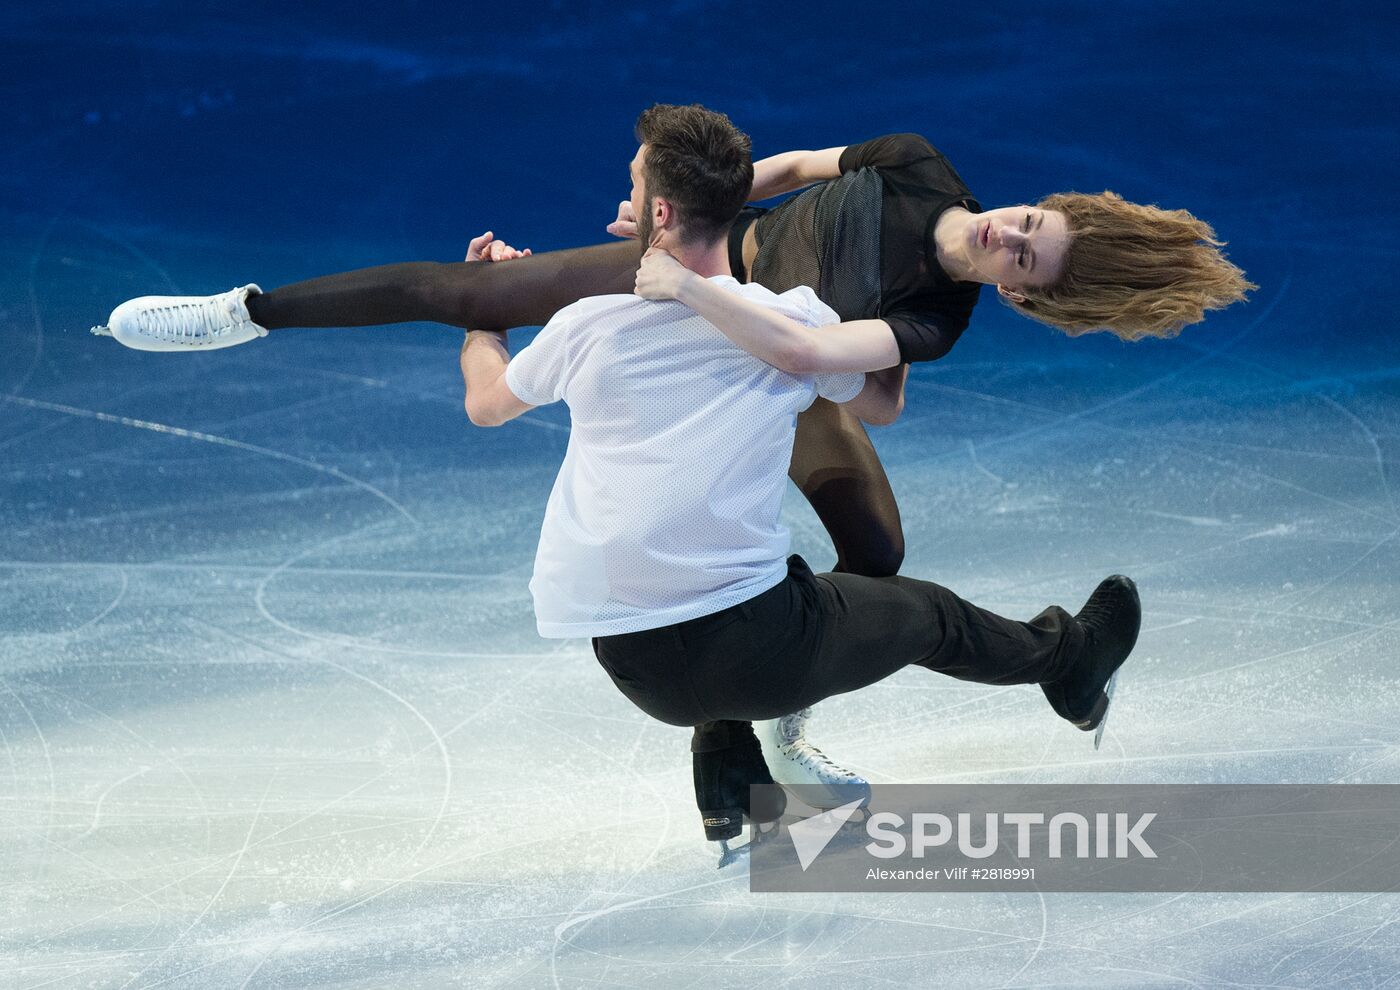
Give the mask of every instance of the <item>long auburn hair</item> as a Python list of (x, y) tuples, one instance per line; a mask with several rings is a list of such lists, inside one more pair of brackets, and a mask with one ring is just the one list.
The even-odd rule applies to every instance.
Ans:
[(1211, 226), (1184, 210), (1169, 210), (1133, 203), (1110, 191), (1094, 194), (1071, 192), (1049, 195), (1036, 204), (1039, 209), (1060, 211), (1066, 215), (1071, 236), (1063, 274), (1053, 286), (1018, 290), (1026, 301), (1007, 303), (1024, 315), (1074, 335), (1097, 330), (1108, 330), (1124, 340), (1175, 336), (1184, 326), (1203, 320), (1206, 313), (1245, 299), (1249, 291), (1258, 288), (1220, 251), (1225, 243), (1217, 238)]

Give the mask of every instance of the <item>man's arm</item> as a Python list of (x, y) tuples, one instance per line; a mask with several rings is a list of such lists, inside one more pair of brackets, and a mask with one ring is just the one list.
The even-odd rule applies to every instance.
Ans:
[[(504, 333), (474, 331), (467, 334), (460, 355), (461, 368), (466, 386), (465, 408), (470, 419), (477, 426), (499, 426), (533, 407), (523, 403), (510, 392), (505, 379), (505, 369), (510, 359)], [(531, 255), (530, 249), (520, 251), (494, 238), (493, 232), (488, 231), (471, 240), (464, 261), (469, 262), (498, 262)]]
[(469, 331), (462, 347), (460, 361), (466, 389), (465, 408), (470, 421), (476, 426), (499, 426), (535, 407), (516, 397), (507, 384), (506, 373), (509, 357), (504, 333), (484, 331)]
[(855, 320), (813, 328), (739, 296), (685, 269), (668, 253), (654, 249), (645, 256), (636, 279), (636, 293), (648, 299), (677, 299), (716, 326), (740, 347), (769, 364), (791, 374), (811, 374), (878, 371), (900, 364), (899, 348), (889, 324), (879, 319)]
[(808, 150), (787, 152), (762, 159), (754, 163), (754, 182), (749, 201), (758, 201), (798, 189), (816, 182), (836, 178), (841, 174), (839, 162), (845, 146), (813, 151)]

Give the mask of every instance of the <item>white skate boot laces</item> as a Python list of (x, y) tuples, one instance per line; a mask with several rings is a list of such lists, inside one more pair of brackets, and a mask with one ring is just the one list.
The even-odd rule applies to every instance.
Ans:
[(782, 756), (801, 767), (816, 783), (842, 785), (865, 783), (865, 779), (834, 762), (818, 748), (803, 738), (780, 748)]
[(229, 335), (246, 325), (256, 327), (248, 317), (242, 299), (235, 296), (234, 291), (191, 302), (182, 301), (171, 305), (151, 307), (137, 317), (144, 332), (157, 339), (173, 342), (195, 344)]
[(870, 791), (868, 780), (838, 764), (807, 739), (805, 732), (811, 709), (803, 710), (764, 724), (759, 736), (771, 774), (777, 782), (795, 790), (799, 800), (813, 807), (836, 807), (852, 800), (853, 795), (868, 798)]
[(805, 731), (812, 714), (812, 708), (806, 708), (779, 719), (778, 728), (779, 752), (782, 757), (799, 765), (811, 775), (813, 783), (835, 784), (865, 783), (864, 779), (833, 761), (817, 747), (807, 740)]
[(233, 306), (226, 300), (216, 297), (201, 305), (182, 304), (148, 310), (140, 321), (144, 331), (155, 338), (173, 341), (184, 339), (190, 342), (219, 336), (230, 331), (236, 321)]

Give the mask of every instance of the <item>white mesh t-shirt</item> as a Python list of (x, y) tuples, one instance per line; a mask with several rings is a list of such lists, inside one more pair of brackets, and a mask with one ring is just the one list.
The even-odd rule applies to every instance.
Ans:
[[(552, 638), (605, 636), (656, 628), (709, 614), (750, 599), (784, 580), (790, 536), (779, 520), (797, 417), (819, 395), (841, 403), (854, 397), (863, 388), (864, 375), (793, 376), (769, 366), (733, 344), (719, 330), (679, 302), (646, 301), (630, 294), (586, 298), (560, 311), (507, 366), (506, 385), (525, 404), (543, 405), (563, 399), (571, 409), (572, 429), (565, 457), (549, 498), (530, 586), (540, 635)], [(806, 286), (777, 295), (761, 286), (718, 275), (710, 281), (812, 327), (840, 321)]]

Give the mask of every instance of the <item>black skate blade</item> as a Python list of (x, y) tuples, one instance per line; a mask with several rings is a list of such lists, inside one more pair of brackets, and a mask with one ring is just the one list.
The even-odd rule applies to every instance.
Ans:
[(747, 862), (753, 847), (757, 843), (767, 842), (779, 832), (776, 824), (765, 823), (758, 826), (758, 834), (748, 841), (736, 846), (731, 846), (728, 839), (719, 839), (720, 858), (717, 869), (723, 869), (736, 863)]
[(1111, 676), (1104, 689), (1104, 694), (1106, 701), (1105, 707), (1094, 735), (1093, 744), (1095, 751), (1099, 750), (1106, 725), (1119, 671), (1115, 671)]
[(748, 860), (750, 853), (750, 843), (746, 842), (738, 846), (731, 847), (728, 840), (719, 840), (718, 844), (720, 848), (720, 857), (717, 869), (723, 869), (735, 863)]

